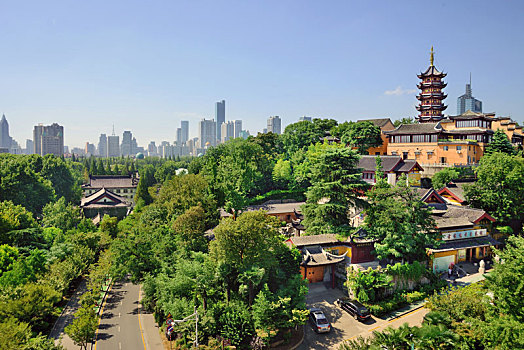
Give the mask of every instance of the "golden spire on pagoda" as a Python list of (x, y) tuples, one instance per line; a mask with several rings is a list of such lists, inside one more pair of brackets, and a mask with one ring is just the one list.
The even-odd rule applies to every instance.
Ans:
[(434, 55), (433, 46), (431, 47), (430, 58), (430, 65), (433, 66), (434, 66)]

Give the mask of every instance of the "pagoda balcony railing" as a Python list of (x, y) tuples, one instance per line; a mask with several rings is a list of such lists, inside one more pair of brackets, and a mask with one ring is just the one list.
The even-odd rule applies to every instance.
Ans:
[(447, 86), (447, 83), (440, 81), (436, 81), (432, 82), (422, 82), (417, 85), (418, 88), (421, 89), (424, 87), (429, 87), (433, 86), (443, 88)]

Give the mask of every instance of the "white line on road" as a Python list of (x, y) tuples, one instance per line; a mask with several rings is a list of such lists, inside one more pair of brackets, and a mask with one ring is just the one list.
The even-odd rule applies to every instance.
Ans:
[(119, 319), (121, 317), (121, 313), (119, 313), (118, 315)]
[(120, 326), (118, 326), (118, 330), (120, 333)]
[(121, 350), (121, 342), (119, 342), (119, 349)]

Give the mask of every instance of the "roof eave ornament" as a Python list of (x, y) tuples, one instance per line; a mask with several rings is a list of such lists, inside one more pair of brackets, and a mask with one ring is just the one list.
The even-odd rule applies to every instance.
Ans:
[(433, 46), (431, 47), (430, 58), (430, 66), (434, 66), (434, 53)]

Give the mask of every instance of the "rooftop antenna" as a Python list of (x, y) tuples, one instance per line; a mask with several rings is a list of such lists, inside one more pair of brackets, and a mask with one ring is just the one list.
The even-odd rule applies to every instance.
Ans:
[(472, 78), (471, 80), (472, 75), (470, 71), (470, 85), (471, 87), (471, 82)]

